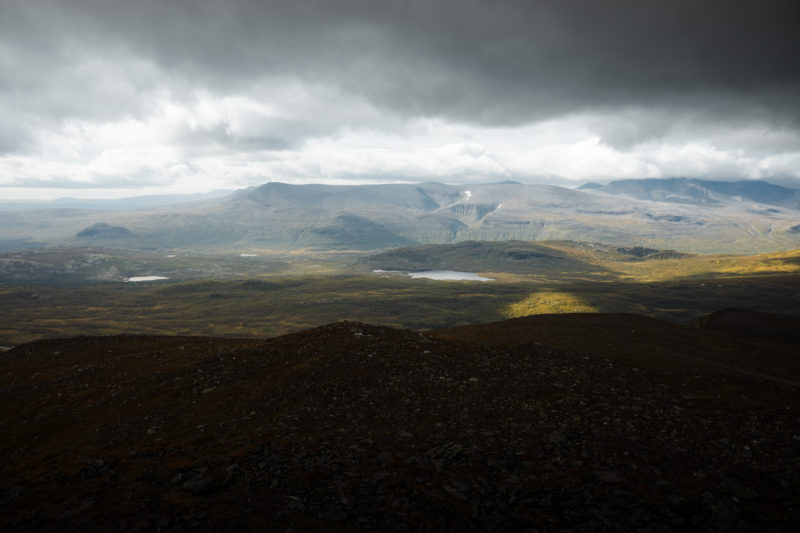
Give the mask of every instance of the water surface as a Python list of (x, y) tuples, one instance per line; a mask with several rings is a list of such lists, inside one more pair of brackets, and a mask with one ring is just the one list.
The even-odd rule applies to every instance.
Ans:
[[(476, 273), (459, 271), (445, 270), (431, 270), (429, 271), (412, 272), (404, 273), (414, 279), (421, 279), (446, 280), (469, 281), (492, 281), (493, 279), (480, 276)], [(390, 271), (378, 269), (372, 271), (376, 273), (402, 273), (398, 271)]]

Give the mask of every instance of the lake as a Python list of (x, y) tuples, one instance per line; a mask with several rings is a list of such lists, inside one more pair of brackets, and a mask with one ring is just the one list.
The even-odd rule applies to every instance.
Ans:
[[(493, 281), (493, 279), (479, 276), (477, 273), (446, 270), (432, 270), (430, 271), (410, 272), (406, 274), (412, 278), (417, 279), (450, 280), (463, 281), (479, 281), (483, 282), (488, 281)], [(378, 269), (372, 271), (376, 273), (401, 273), (397, 271), (387, 271)]]

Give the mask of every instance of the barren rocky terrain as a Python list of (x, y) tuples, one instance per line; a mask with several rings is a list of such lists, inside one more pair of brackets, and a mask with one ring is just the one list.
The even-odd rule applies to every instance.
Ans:
[[(19, 346), (0, 355), (0, 527), (5, 531), (185, 531), (189, 530), (350, 531), (792, 531), (800, 521), (800, 378), (795, 337), (771, 333), (768, 317), (732, 311), (707, 319), (703, 328), (676, 325), (632, 315), (550, 315), (422, 333), (345, 321), (268, 340), (185, 337), (112, 336), (46, 340)], [(752, 323), (748, 336), (724, 331), (729, 323)]]

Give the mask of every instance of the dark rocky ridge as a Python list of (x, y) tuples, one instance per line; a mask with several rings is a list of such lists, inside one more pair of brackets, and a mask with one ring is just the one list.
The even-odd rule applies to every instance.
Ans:
[[(192, 337), (84, 337), (34, 342), (0, 354), (0, 524), (4, 531), (49, 530), (158, 530), (501, 531), (688, 531), (792, 531), (800, 519), (800, 428), (796, 344), (776, 339), (759, 341), (627, 315), (544, 316), (422, 334), (355, 323), (339, 323), (268, 340), (219, 339)], [(773, 361), (754, 372), (752, 365), (767, 350)]]

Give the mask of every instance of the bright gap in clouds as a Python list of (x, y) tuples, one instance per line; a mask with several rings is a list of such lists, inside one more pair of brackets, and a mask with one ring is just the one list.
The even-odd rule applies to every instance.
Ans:
[[(706, 141), (681, 137), (681, 129), (660, 131), (659, 136), (645, 135), (638, 142), (636, 128), (648, 119), (647, 113), (572, 115), (517, 127), (490, 127), (449, 122), (438, 119), (401, 119), (359, 102), (333, 102), (329, 94), (323, 98), (302, 89), (294, 92), (276, 90), (278, 101), (267, 103), (245, 96), (215, 98), (208, 95), (196, 96), (183, 103), (164, 98), (150, 116), (103, 122), (66, 120), (55, 130), (40, 130), (29, 153), (10, 154), (0, 158), (0, 180), (5, 198), (103, 197), (204, 192), (216, 189), (242, 188), (267, 182), (355, 184), (362, 183), (435, 181), (469, 183), (511, 180), (579, 185), (585, 181), (651, 177), (694, 176), (716, 179), (799, 177), (800, 151), (769, 152), (745, 151), (737, 147), (738, 137), (765, 138), (768, 145), (797, 143), (796, 134), (754, 127), (730, 131), (707, 130)], [(326, 109), (350, 110), (347, 122), (337, 115), (319, 119)]]

